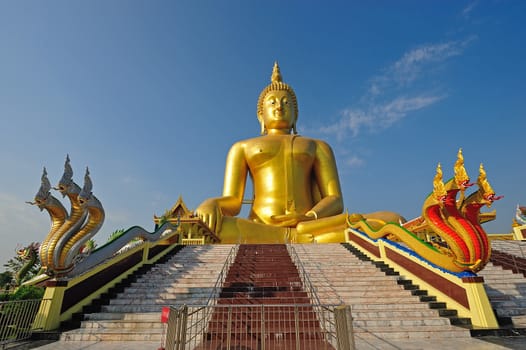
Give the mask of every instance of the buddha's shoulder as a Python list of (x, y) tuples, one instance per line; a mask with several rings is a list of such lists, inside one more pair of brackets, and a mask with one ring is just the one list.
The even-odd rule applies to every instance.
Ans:
[(238, 141), (232, 145), (232, 148), (236, 149), (249, 147), (257, 145), (277, 143), (283, 141), (283, 138), (287, 138), (294, 139), (293, 143), (298, 143), (311, 144), (322, 147), (330, 147), (327, 142), (323, 140), (307, 137), (300, 135), (264, 135), (239, 141)]
[(325, 141), (320, 139), (312, 138), (298, 135), (297, 138), (298, 141), (296, 142), (303, 142), (316, 145), (317, 146), (325, 148), (326, 147), (330, 148), (329, 144)]

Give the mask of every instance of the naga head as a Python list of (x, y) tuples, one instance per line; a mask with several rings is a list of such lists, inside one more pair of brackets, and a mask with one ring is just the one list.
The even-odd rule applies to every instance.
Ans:
[(53, 189), (60, 191), (59, 192), (62, 194), (63, 198), (67, 193), (72, 184), (74, 183), (72, 178), (73, 176), (73, 172), (72, 168), (70, 164), (70, 159), (68, 154), (64, 165), (64, 172), (61, 179), (60, 180), (57, 187)]
[(526, 207), (517, 204), (515, 219), (518, 225), (525, 225), (526, 223)]
[(87, 167), (84, 179), (84, 185), (80, 193), (79, 192), (78, 200), (81, 206), (85, 207), (91, 198), (92, 196), (92, 182), (89, 175), (89, 170)]
[(41, 185), (37, 193), (34, 198), (33, 202), (28, 201), (27, 203), (33, 205), (37, 205), (41, 211), (44, 209), (48, 199), (50, 197), (50, 193), (51, 185), (49, 180), (47, 176), (47, 172), (45, 166), (43, 169), (43, 173), (41, 177)]
[(482, 195), (482, 203), (486, 205), (487, 207), (491, 207), (492, 203), (497, 200), (500, 200), (504, 196), (496, 196), (494, 191), (489, 183), (487, 179), (487, 175), (482, 163), (481, 162), (479, 169), (479, 176), (477, 182), (480, 191)]
[(445, 186), (443, 182), (443, 174), (440, 163), (438, 163), (435, 176), (433, 182), (433, 195), (436, 201), (441, 205), (445, 202), (447, 196), (447, 192), (445, 188)]
[(16, 252), (19, 257), (24, 260), (28, 260), (37, 255), (40, 247), (40, 243), (34, 242), (25, 247), (17, 250)]
[(463, 192), (469, 187), (474, 184), (469, 182), (470, 180), (464, 166), (464, 158), (462, 153), (462, 149), (460, 148), (457, 154), (457, 159), (454, 166), (454, 175), (455, 183), (459, 190)]

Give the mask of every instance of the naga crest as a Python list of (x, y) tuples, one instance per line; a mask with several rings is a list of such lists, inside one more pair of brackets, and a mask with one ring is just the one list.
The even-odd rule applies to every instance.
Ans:
[(457, 159), (454, 166), (454, 173), (455, 183), (458, 188), (463, 192), (464, 191), (469, 187), (474, 185), (469, 183), (469, 177), (465, 169), (464, 164), (464, 158), (462, 153), (462, 149), (459, 149), (457, 156)]
[(64, 172), (61, 179), (60, 180), (57, 188), (53, 188), (60, 191), (63, 197), (66, 195), (69, 188), (71, 186), (74, 184), (72, 177), (73, 177), (73, 170), (70, 164), (70, 159), (68, 154), (64, 165)]
[(440, 163), (439, 162), (436, 169), (436, 173), (433, 182), (433, 195), (436, 200), (440, 203), (442, 203), (445, 199), (447, 194), (443, 180), (443, 174)]
[(84, 185), (79, 195), (78, 199), (80, 204), (84, 205), (91, 199), (92, 195), (92, 187), (93, 187), (91, 179), (89, 175), (89, 170), (87, 167), (84, 179)]
[(43, 169), (43, 173), (41, 177), (41, 185), (37, 193), (34, 198), (33, 202), (28, 201), (27, 203), (33, 205), (37, 205), (41, 211), (44, 209), (46, 202), (48, 199), (50, 195), (51, 184), (47, 176), (47, 172), (45, 166)]
[(479, 169), (479, 176), (477, 182), (481, 192), (484, 200), (487, 207), (491, 207), (492, 203), (497, 200), (503, 198), (503, 196), (495, 196), (495, 192), (489, 183), (487, 179), (487, 175), (482, 163), (481, 162)]

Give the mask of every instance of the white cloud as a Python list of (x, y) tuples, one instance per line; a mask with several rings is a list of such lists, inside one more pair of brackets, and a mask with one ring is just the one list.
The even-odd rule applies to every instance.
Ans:
[(467, 18), (469, 18), (470, 15), (474, 8), (478, 5), (478, 1), (477, 0), (468, 4), (462, 11), (462, 15)]
[(358, 156), (353, 155), (344, 159), (344, 164), (349, 167), (354, 168), (362, 166), (364, 164), (364, 160), (363, 159), (358, 157)]
[(337, 136), (340, 141), (350, 130), (353, 137), (358, 135), (358, 133), (364, 126), (371, 127), (375, 120), (374, 116), (368, 115), (364, 111), (358, 110), (347, 109), (342, 112), (342, 117), (337, 123), (321, 128), (320, 131), (325, 134), (332, 134)]
[[(472, 36), (462, 40), (421, 45), (406, 52), (397, 60), (386, 68), (383, 73), (375, 76), (369, 80), (369, 86), (356, 107), (350, 107), (343, 110), (339, 119), (336, 123), (320, 128), (321, 133), (335, 135), (341, 142), (346, 136), (355, 137), (364, 129), (370, 132), (386, 129), (404, 118), (410, 113), (430, 106), (445, 98), (445, 94), (427, 92), (422, 92), (422, 88), (433, 85), (434, 79), (441, 79), (431, 74), (444, 62), (453, 57), (461, 55), (465, 49), (476, 37)], [(418, 88), (414, 87), (419, 80)]]
[(442, 96), (417, 96), (415, 97), (399, 97), (383, 106), (375, 107), (378, 118), (385, 123), (387, 127), (406, 116), (408, 112), (419, 110), (437, 102), (443, 98)]
[(349, 108), (342, 111), (340, 120), (336, 123), (320, 129), (322, 133), (335, 135), (340, 141), (349, 134), (353, 137), (357, 136), (364, 128), (370, 131), (385, 129), (407, 116), (408, 113), (425, 108), (441, 100), (444, 96), (423, 96), (405, 97), (399, 97), (381, 104), (374, 105), (367, 108), (367, 110)]
[(396, 61), (387, 68), (384, 73), (376, 76), (371, 79), (368, 91), (369, 97), (378, 96), (386, 90), (402, 87), (407, 87), (416, 80), (420, 78), (426, 73), (432, 71), (434, 66), (441, 63), (452, 57), (461, 55), (467, 46), (475, 38), (473, 36), (461, 41), (450, 41), (439, 43), (423, 45), (410, 50), (405, 53)]

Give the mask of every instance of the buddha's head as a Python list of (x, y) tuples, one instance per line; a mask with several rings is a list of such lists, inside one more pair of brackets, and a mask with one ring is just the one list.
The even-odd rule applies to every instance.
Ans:
[(274, 65), (271, 80), (271, 84), (264, 88), (259, 97), (257, 108), (257, 116), (261, 126), (261, 134), (266, 134), (268, 129), (292, 129), (295, 135), (297, 133), (296, 128), (296, 123), (298, 115), (298, 109), (296, 96), (292, 88), (287, 84), (283, 82), (277, 61)]

